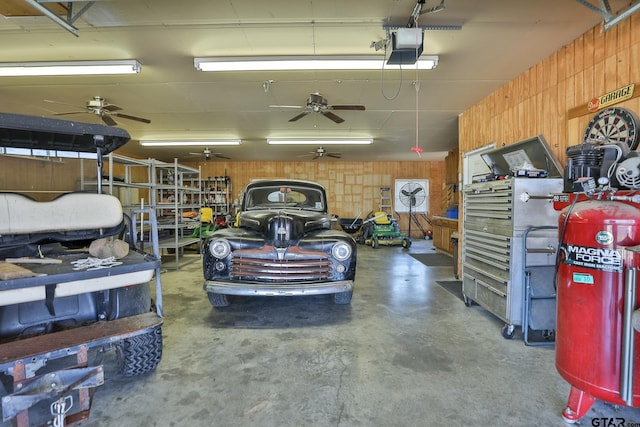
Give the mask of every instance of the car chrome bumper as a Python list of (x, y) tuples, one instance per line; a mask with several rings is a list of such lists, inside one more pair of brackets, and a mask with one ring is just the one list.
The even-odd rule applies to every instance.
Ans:
[(220, 294), (250, 296), (297, 296), (312, 295), (331, 294), (352, 291), (354, 284), (352, 280), (315, 283), (293, 284), (288, 283), (286, 284), (270, 283), (266, 284), (256, 283), (232, 282), (212, 281), (206, 281), (204, 287), (206, 291)]

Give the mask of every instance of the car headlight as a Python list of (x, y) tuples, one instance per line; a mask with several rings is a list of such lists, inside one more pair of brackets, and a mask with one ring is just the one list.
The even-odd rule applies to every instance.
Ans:
[(231, 247), (229, 243), (226, 239), (216, 239), (211, 242), (209, 246), (209, 250), (211, 254), (216, 258), (220, 259), (225, 258), (231, 253)]
[(339, 261), (344, 261), (348, 259), (352, 254), (352, 250), (350, 245), (344, 242), (338, 242), (333, 246), (332, 250), (332, 254), (335, 259)]

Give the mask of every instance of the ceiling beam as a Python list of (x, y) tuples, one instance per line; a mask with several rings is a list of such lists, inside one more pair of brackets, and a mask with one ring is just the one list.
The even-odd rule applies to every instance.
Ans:
[(608, 0), (600, 0), (600, 7), (594, 5), (586, 0), (575, 0), (579, 3), (593, 11), (601, 15), (604, 19), (604, 31), (607, 31), (615, 26), (635, 13), (640, 9), (640, 1), (638, 1), (624, 10), (620, 11), (618, 15), (614, 17), (611, 10)]
[[(53, 0), (22, 0), (35, 9), (69, 32), (78, 37), (78, 29), (73, 24), (76, 20), (86, 12), (96, 2), (94, 1), (87, 2), (75, 15), (73, 12), (74, 0), (73, 0), (68, 1), (66, 20), (60, 16), (56, 12), (44, 4), (51, 3)], [(75, 0), (79, 2), (80, 0)]]
[[(23, 0), (2, 0), (0, 3), (0, 14), (5, 17), (9, 18), (14, 17), (42, 16), (42, 13), (40, 13), (32, 7), (28, 6)], [(54, 3), (49, 7), (59, 15), (66, 14), (67, 12), (66, 7), (59, 3)]]

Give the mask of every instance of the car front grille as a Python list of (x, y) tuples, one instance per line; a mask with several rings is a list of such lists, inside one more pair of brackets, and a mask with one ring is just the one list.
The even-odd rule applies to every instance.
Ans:
[(232, 255), (230, 267), (230, 279), (264, 282), (311, 282), (329, 280), (331, 276), (331, 263), (326, 252), (305, 250), (295, 246), (281, 249), (277, 249), (273, 246), (264, 246), (263, 248), (257, 249), (235, 250)]

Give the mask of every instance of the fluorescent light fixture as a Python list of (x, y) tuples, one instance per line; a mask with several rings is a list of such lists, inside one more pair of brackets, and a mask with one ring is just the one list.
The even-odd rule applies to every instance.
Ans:
[(174, 140), (141, 140), (139, 145), (146, 146), (157, 146), (155, 147), (170, 146), (230, 146), (239, 145), (243, 142), (239, 139), (232, 140), (184, 140), (180, 141)]
[(361, 139), (277, 139), (267, 139), (267, 143), (271, 145), (367, 145), (373, 143), (373, 139), (369, 138)]
[(47, 76), (70, 75), (90, 75), (113, 74), (133, 74), (141, 72), (141, 64), (136, 60), (107, 60), (105, 61), (71, 61), (49, 62), (22, 62), (0, 63), (0, 77), (17, 76)]
[[(260, 57), (226, 57), (194, 58), (194, 65), (197, 70), (204, 71), (287, 71), (310, 70), (370, 70), (391, 69), (400, 69), (400, 65), (391, 65), (385, 64), (385, 57), (370, 55), (360, 56), (282, 56)], [(435, 68), (438, 63), (438, 55), (426, 55), (420, 57), (417, 63), (417, 68), (426, 70)], [(416, 64), (404, 67), (410, 69), (416, 69)]]

